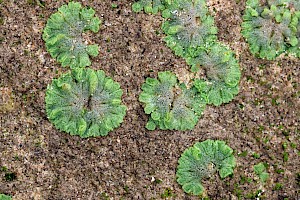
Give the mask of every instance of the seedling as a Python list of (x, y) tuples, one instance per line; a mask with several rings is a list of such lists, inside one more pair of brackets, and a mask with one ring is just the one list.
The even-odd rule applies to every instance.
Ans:
[(118, 5), (114, 3), (113, 3), (112, 2), (111, 7), (114, 9), (118, 7)]
[(176, 196), (170, 188), (166, 188), (168, 189), (165, 189), (164, 193), (161, 194), (161, 198), (164, 199), (166, 199), (172, 197), (176, 197)]
[(13, 181), (17, 179), (17, 176), (15, 172), (9, 172), (5, 173), (5, 180), (8, 181)]
[(289, 155), (288, 152), (284, 152), (283, 155), (283, 161), (285, 162), (289, 161), (288, 160)]
[(255, 159), (259, 159), (260, 158), (260, 154), (256, 153), (253, 153), (252, 155)]
[(2, 166), (0, 169), (1, 172), (5, 172), (9, 170), (8, 169), (6, 166)]
[(255, 174), (259, 176), (261, 182), (264, 183), (266, 182), (269, 177), (269, 174), (267, 173), (265, 165), (263, 163), (259, 163), (259, 164), (253, 166), (253, 167)]
[(248, 151), (243, 151), (240, 153), (238, 153), (238, 156), (241, 157), (246, 157), (248, 155)]
[(282, 184), (280, 183), (276, 183), (274, 187), (273, 186), (273, 190), (281, 190), (282, 188)]

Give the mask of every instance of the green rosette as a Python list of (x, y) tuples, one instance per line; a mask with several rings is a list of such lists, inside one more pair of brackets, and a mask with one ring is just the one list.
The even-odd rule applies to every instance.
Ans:
[(233, 172), (234, 168), (236, 165), (235, 157), (233, 155), (233, 151), (230, 147), (226, 145), (224, 141), (214, 140), (208, 140), (196, 143), (193, 147), (186, 149), (181, 156), (178, 161), (179, 165), (178, 164), (176, 175), (177, 181), (182, 187), (185, 192), (195, 195), (201, 195), (205, 190), (201, 182), (202, 180), (211, 177), (217, 170), (221, 178), (224, 178), (234, 173)]
[(71, 2), (67, 5), (64, 5), (59, 8), (57, 12), (51, 15), (47, 22), (46, 26), (43, 31), (43, 38), (46, 44), (47, 51), (49, 52), (51, 56), (64, 66), (69, 66), (72, 68), (90, 66), (91, 62), (89, 56), (98, 56), (98, 45), (94, 44), (90, 46), (87, 41), (85, 41), (82, 34), (87, 31), (90, 30), (95, 33), (99, 31), (101, 21), (98, 17), (94, 17), (95, 11), (91, 8), (82, 8), (81, 4), (77, 2)]
[(166, 35), (164, 39), (168, 47), (172, 49), (176, 55), (183, 57), (193, 57), (195, 54), (195, 50), (199, 47), (204, 47), (211, 43), (215, 42), (217, 38), (217, 28), (214, 24), (214, 19), (209, 13), (206, 4), (205, 0), (174, 0), (172, 4), (168, 5), (161, 15), (167, 20), (163, 23), (162, 28)]
[(241, 33), (245, 38), (249, 45), (251, 53), (260, 58), (265, 58), (269, 60), (273, 60), (281, 54), (286, 53), (289, 48), (297, 46), (299, 42), (297, 38), (297, 30), (298, 18), (293, 10), (289, 9), (289, 1), (281, 0), (270, 0), (266, 3), (261, 6), (259, 0), (248, 0), (246, 3), (246, 8), (245, 13), (243, 16), (242, 30)]
[(187, 59), (187, 61), (191, 66), (193, 71), (197, 71), (202, 68), (205, 71), (206, 79), (195, 79), (194, 84), (201, 96), (206, 99), (206, 103), (218, 106), (224, 103), (228, 103), (238, 94), (239, 90), (239, 84), (241, 73), (239, 65), (232, 51), (226, 46), (219, 43), (216, 43), (208, 48), (199, 48), (197, 53), (197, 57)]
[(104, 136), (121, 124), (126, 113), (126, 106), (122, 105), (121, 102), (122, 91), (119, 84), (115, 82), (109, 77), (105, 75), (104, 71), (100, 70), (96, 71), (91, 69), (87, 69), (77, 68), (68, 73), (64, 74), (57, 79), (54, 79), (47, 89), (45, 98), (47, 115), (49, 119), (59, 130), (64, 131), (73, 135), (78, 135), (83, 138), (94, 136)]
[(146, 129), (153, 130), (157, 127), (163, 130), (190, 130), (194, 128), (198, 121), (205, 107), (205, 103), (203, 98), (198, 95), (197, 90), (195, 87), (189, 89), (183, 84), (179, 84), (177, 78), (173, 73), (168, 71), (164, 72), (158, 72), (158, 79), (151, 78), (147, 78), (145, 83), (141, 86), (143, 91), (138, 98), (140, 102), (144, 103), (145, 107), (144, 106), (145, 113), (150, 115), (150, 118), (146, 126)]

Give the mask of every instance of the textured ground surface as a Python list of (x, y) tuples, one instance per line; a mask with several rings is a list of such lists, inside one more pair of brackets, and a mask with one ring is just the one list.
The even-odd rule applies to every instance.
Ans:
[[(239, 60), (242, 71), (241, 88), (239, 94), (231, 103), (217, 107), (208, 106), (195, 129), (191, 131), (148, 131), (144, 128), (147, 118), (138, 99), (140, 88), (146, 77), (155, 77), (158, 71), (172, 70), (182, 77), (188, 76), (188, 67), (184, 60), (175, 56), (162, 40), (164, 36), (160, 28), (163, 19), (158, 15), (136, 14), (131, 11), (132, 0), (100, 1), (82, 0), (83, 4), (93, 7), (104, 23), (99, 32), (89, 36), (92, 41), (100, 45), (100, 55), (93, 59), (92, 69), (102, 69), (115, 80), (119, 82), (124, 91), (123, 102), (128, 108), (127, 114), (121, 127), (102, 138), (81, 139), (56, 130), (47, 119), (45, 112), (44, 98), (47, 85), (54, 78), (66, 71), (47, 53), (41, 35), (47, 19), (64, 2), (60, 0), (55, 1), (45, 0), (45, 9), (40, 6), (33, 0), (3, 0), (0, 7), (0, 193), (10, 194), (17, 200), (41, 199), (53, 200), (80, 199), (84, 200), (109, 199), (199, 199), (186, 194), (176, 182), (175, 175), (178, 158), (185, 148), (205, 139), (223, 139), (235, 150), (237, 166), (232, 177), (221, 180), (216, 176), (203, 182), (210, 199), (241, 199), (254, 198), (256, 193), (267, 199), (300, 199), (300, 161), (299, 156), (300, 144), (300, 104), (299, 100), (300, 80), (300, 59), (282, 57), (274, 61), (267, 61), (253, 57), (240, 33), (241, 16), (245, 7), (245, 0), (212, 0), (208, 2), (211, 11), (215, 13), (215, 18), (219, 31), (218, 36), (221, 41), (229, 45), (235, 52)], [(251, 168), (259, 162), (267, 162), (270, 178), (266, 184), (261, 184)], [(259, 158), (254, 158), (253, 153), (260, 154)], [(117, 4), (117, 8), (112, 8), (112, 3)]]

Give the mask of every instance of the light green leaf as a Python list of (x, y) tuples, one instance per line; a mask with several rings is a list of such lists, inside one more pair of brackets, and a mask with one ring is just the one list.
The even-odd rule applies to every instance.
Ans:
[(90, 71), (89, 75), (88, 73), (89, 83), (89, 94), (92, 95), (94, 94), (98, 86), (98, 78), (95, 71)]
[(269, 177), (269, 175), (266, 171), (266, 168), (264, 164), (263, 163), (259, 163), (259, 164), (253, 166), (254, 171), (256, 175), (258, 175), (262, 183), (263, 181), (263, 183), (266, 182)]
[(150, 120), (151, 121), (148, 121), (147, 125), (146, 123), (146, 128), (149, 130), (155, 130), (156, 126), (155, 122)]
[(0, 194), (0, 200), (12, 200), (11, 196), (6, 195), (2, 194)]
[(88, 45), (87, 47), (87, 51), (89, 55), (94, 56), (94, 57), (98, 55), (98, 45), (94, 44), (96, 45)]

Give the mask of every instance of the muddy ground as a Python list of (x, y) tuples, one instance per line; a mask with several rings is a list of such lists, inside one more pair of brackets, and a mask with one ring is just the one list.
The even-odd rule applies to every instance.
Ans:
[[(60, 66), (47, 52), (41, 34), (47, 20), (65, 1), (57, 0), (44, 0), (44, 8), (34, 0), (1, 0), (0, 7), (0, 166), (0, 193), (8, 194), (17, 200), (57, 200), (80, 199), (84, 200), (109, 199), (197, 199), (200, 198), (185, 194), (176, 181), (175, 176), (177, 161), (184, 149), (199, 141), (210, 139), (225, 140), (229, 146), (233, 148), (237, 159), (237, 166), (232, 177), (228, 177), (222, 180), (217, 176), (203, 182), (209, 199), (250, 199), (258, 196), (262, 199), (278, 200), (285, 199), (294, 200), (300, 198), (300, 124), (300, 91), (300, 59), (282, 56), (274, 61), (268, 61), (256, 58), (249, 53), (248, 47), (240, 33), (240, 26), (245, 5), (245, 0), (210, 0), (208, 4), (215, 17), (216, 24), (219, 28), (218, 39), (229, 45), (239, 59), (242, 72), (239, 95), (231, 102), (217, 107), (208, 105), (194, 131), (146, 131), (145, 126), (148, 116), (144, 114), (142, 105), (137, 100), (146, 77), (156, 77), (158, 71), (171, 70), (181, 76), (187, 75), (189, 68), (183, 59), (175, 56), (163, 41), (164, 35), (160, 28), (163, 19), (158, 15), (136, 14), (131, 11), (132, 0), (111, 1), (107, 0), (82, 0), (83, 4), (93, 7), (103, 23), (99, 32), (90, 36), (90, 40), (100, 45), (100, 55), (92, 59), (92, 69), (102, 69), (115, 80), (119, 82), (124, 91), (123, 102), (128, 108), (127, 114), (121, 126), (106, 137), (83, 139), (59, 131), (47, 120), (44, 99), (47, 86), (52, 80), (68, 70)], [(270, 178), (264, 185), (253, 172), (253, 165), (262, 162), (267, 163)], [(111, 5), (116, 4), (117, 8)]]

